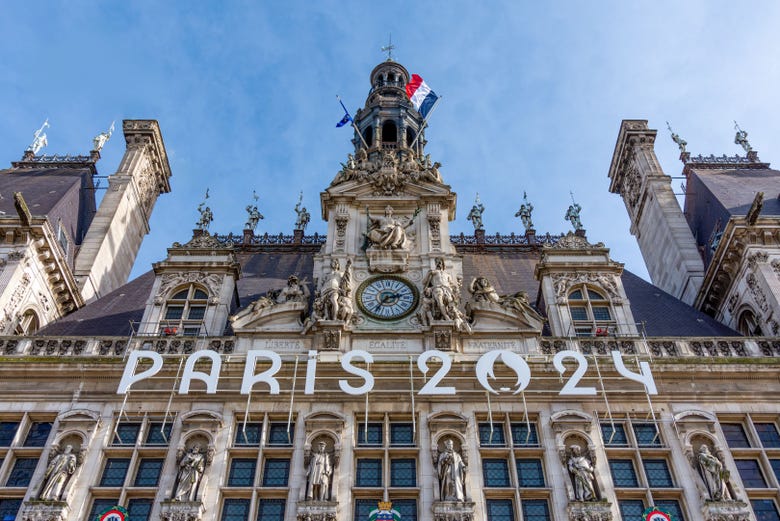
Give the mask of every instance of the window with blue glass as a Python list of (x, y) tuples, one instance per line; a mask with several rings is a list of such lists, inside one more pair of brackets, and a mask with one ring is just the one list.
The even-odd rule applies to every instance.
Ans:
[(123, 486), (130, 462), (130, 458), (109, 458), (106, 462), (100, 482), (99, 486), (104, 487), (119, 487)]
[(2, 498), (0, 501), (0, 521), (14, 521), (21, 506), (22, 500), (21, 498)]
[(506, 446), (506, 441), (504, 433), (503, 424), (494, 422), (492, 424), (488, 422), (479, 424), (479, 428), (480, 446)]
[(396, 459), (392, 459), (390, 463), (391, 470), (390, 485), (392, 487), (416, 487), (416, 460), (411, 458), (398, 458)]
[(622, 519), (627, 521), (634, 520), (640, 520), (645, 508), (642, 500), (619, 500), (618, 504)]
[(52, 427), (52, 422), (34, 422), (31, 424), (24, 443), (24, 447), (41, 447), (45, 446)]
[(114, 445), (135, 445), (139, 433), (141, 428), (141, 423), (125, 423), (121, 422), (117, 424), (112, 443)]
[(413, 425), (410, 423), (390, 423), (390, 442), (391, 446), (413, 446), (415, 442)]
[(526, 423), (512, 423), (510, 428), (511, 428), (512, 441), (515, 446), (538, 446), (539, 444), (536, 426), (534, 423)]
[(414, 499), (396, 499), (392, 501), (392, 508), (399, 513), (403, 521), (417, 521), (417, 501)]
[(286, 500), (282, 499), (258, 499), (258, 510), (257, 521), (283, 521), (285, 512)]
[(167, 422), (164, 424), (161, 422), (154, 422), (150, 423), (145, 442), (146, 445), (164, 446), (169, 444), (172, 427), (172, 422)]
[(147, 521), (149, 520), (153, 504), (153, 499), (149, 498), (134, 498), (129, 500), (127, 508), (128, 512), (127, 521)]
[(523, 500), (521, 504), (522, 505), (523, 517), (524, 521), (550, 521), (551, 519), (547, 500), (539, 499), (531, 499), (527, 500)]
[(778, 514), (777, 506), (773, 500), (769, 499), (752, 499), (750, 502), (756, 517), (757, 521), (780, 521), (780, 514)]
[(514, 510), (512, 500), (506, 499), (487, 499), (486, 503), (487, 521), (514, 521)]
[(767, 485), (760, 468), (758, 460), (748, 459), (736, 459), (735, 463), (743, 483), (746, 488), (766, 488)]
[(508, 467), (507, 461), (504, 459), (500, 459), (484, 458), (482, 462), (484, 483), (485, 487), (506, 487), (510, 486)]
[(164, 461), (162, 458), (142, 458), (139, 463), (134, 483), (134, 486), (139, 487), (155, 487), (158, 485)]
[(764, 448), (780, 448), (780, 435), (774, 423), (755, 423), (754, 425)]
[(674, 486), (667, 462), (662, 459), (646, 459), (642, 461), (647, 478), (649, 487), (654, 488), (670, 488)]
[(383, 423), (359, 423), (357, 427), (358, 429), (358, 446), (381, 446), (383, 442)]
[(662, 441), (659, 433), (656, 424), (652, 423), (634, 423), (633, 428), (636, 438), (638, 446), (662, 446)]
[(234, 444), (237, 446), (258, 445), (260, 444), (262, 424), (258, 422), (247, 422), (245, 426), (243, 422), (238, 422), (236, 426), (236, 432), (234, 440)]
[(359, 458), (357, 461), (356, 483), (354, 484), (359, 487), (382, 487), (382, 459)]
[(610, 459), (609, 463), (614, 485), (617, 487), (638, 487), (638, 483), (633, 463), (631, 460), (621, 459)]
[(25, 487), (29, 486), (31, 478), (34, 472), (38, 462), (38, 458), (17, 458), (14, 463), (13, 467), (6, 482), (6, 487)]
[(290, 460), (286, 458), (267, 458), (264, 463), (263, 478), (262, 485), (268, 487), (286, 487), (288, 483), (290, 467)]
[(602, 437), (605, 445), (610, 447), (619, 446), (627, 446), (628, 444), (626, 433), (623, 424), (617, 423), (611, 424), (613, 423), (601, 423), (600, 425)]
[(7, 447), (11, 445), (19, 426), (19, 422), (0, 422), (0, 447)]
[(294, 432), (294, 426), (291, 422), (288, 433), (288, 426), (287, 422), (272, 422), (269, 426), (268, 444), (274, 446), (288, 446), (292, 445), (292, 439)]
[(516, 463), (519, 486), (521, 487), (544, 487), (545, 484), (543, 468), (541, 459), (535, 458), (517, 458)]
[(90, 514), (87, 519), (89, 520), (93, 520), (97, 518), (97, 516), (101, 514), (114, 506), (116, 506), (118, 499), (99, 498), (94, 500), (92, 506), (90, 510)]
[(676, 500), (656, 500), (654, 505), (665, 511), (671, 515), (674, 521), (685, 521), (680, 503)]
[(378, 503), (376, 499), (356, 499), (355, 502), (354, 514), (353, 521), (365, 521), (369, 519), (369, 515), (373, 510), (377, 509)]
[(750, 444), (743, 425), (738, 423), (722, 423), (721, 428), (730, 448), (749, 448)]
[(221, 521), (247, 521), (249, 518), (250, 500), (241, 498), (230, 498), (224, 500), (221, 518)]
[(246, 487), (254, 485), (255, 472), (257, 461), (253, 458), (233, 458), (230, 463), (227, 485), (231, 487), (238, 487), (242, 486)]

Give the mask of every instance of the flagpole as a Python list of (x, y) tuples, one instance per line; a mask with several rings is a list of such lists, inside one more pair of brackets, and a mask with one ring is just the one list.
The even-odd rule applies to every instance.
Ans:
[(411, 144), (409, 148), (413, 149), (420, 136), (426, 127), (429, 119), (432, 114), (437, 106), (439, 102), (444, 96), (438, 96), (431, 109), (426, 116), (424, 120), (421, 128), (417, 135)]
[[(355, 123), (353, 119), (344, 105), (339, 95), (336, 95), (337, 98), (349, 119), (354, 129), (365, 147), (366, 151), (368, 151), (369, 147), (359, 130)], [(433, 106), (432, 109), (433, 111)]]

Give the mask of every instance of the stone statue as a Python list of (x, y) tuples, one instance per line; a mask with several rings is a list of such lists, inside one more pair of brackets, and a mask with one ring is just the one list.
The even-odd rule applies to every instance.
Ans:
[(516, 213), (514, 217), (520, 217), (526, 232), (533, 229), (532, 217), (533, 205), (528, 202), (526, 192), (524, 192), (524, 202)]
[(673, 131), (668, 121), (667, 122), (667, 126), (671, 134), (672, 140), (677, 144), (679, 149), (681, 153), (686, 153), (687, 142), (681, 138), (678, 134)]
[(751, 152), (752, 148), (747, 139), (748, 133), (740, 128), (736, 121), (734, 120), (736, 133), (734, 143), (740, 145), (745, 151), (747, 153)]
[[(352, 287), (352, 263), (351, 259), (347, 261), (344, 272), (340, 272), (340, 264), (338, 260), (334, 258), (331, 262), (331, 272), (327, 275), (319, 289), (322, 313), (324, 319), (329, 320), (342, 320), (347, 313), (351, 320), (351, 313), (348, 313), (344, 310), (340, 313), (340, 304), (347, 295), (351, 295)], [(315, 307), (318, 305), (315, 298)]]
[(301, 208), (302, 198), (302, 191), (298, 202), (294, 210), (297, 215), (295, 226), (295, 230), (304, 230), (309, 223), (311, 218), (309, 213), (305, 207)]
[(207, 464), (206, 455), (202, 450), (201, 445), (196, 443), (188, 450), (180, 450), (178, 460), (178, 470), (172, 500), (189, 502), (196, 501), (199, 487), (201, 481)]
[(50, 126), (47, 118), (40, 128), (34, 132), (34, 139), (30, 146), (26, 149), (34, 154), (37, 154), (42, 148), (48, 145), (47, 136), (43, 131)]
[(570, 221), (575, 231), (583, 230), (583, 227), (580, 218), (581, 206), (574, 202), (569, 206), (566, 213), (564, 219)]
[(305, 320), (301, 331), (301, 335), (305, 335), (318, 321), (325, 319), (324, 302), (320, 295), (319, 291), (317, 291), (312, 305), (312, 310), (310, 315)]
[(719, 459), (711, 453), (707, 445), (702, 444), (697, 454), (696, 459), (698, 470), (705, 483), (710, 500), (715, 501), (728, 501), (732, 499), (728, 489), (727, 484), (729, 477), (729, 472), (723, 468), (723, 465)]
[(595, 477), (595, 469), (590, 459), (581, 453), (581, 447), (578, 445), (572, 445), (569, 450), (569, 457), (567, 461), (567, 468), (571, 478), (574, 490), (575, 500), (580, 501), (597, 501), (599, 498), (596, 488)]
[(213, 220), (213, 214), (209, 207), (205, 206), (205, 202), (201, 202), (197, 208), (197, 210), (200, 214), (200, 218), (196, 223), (196, 225), (200, 230), (207, 231), (210, 225)]
[(483, 230), (484, 228), (482, 220), (482, 215), (485, 209), (479, 198), (479, 194), (477, 193), (474, 206), (471, 208), (470, 212), (467, 216), (467, 220), (471, 221), (473, 225), (475, 230)]
[(312, 453), (310, 457), (306, 473), (307, 477), (306, 500), (327, 501), (330, 499), (330, 483), (332, 472), (333, 471), (331, 457), (325, 450), (327, 444), (321, 440), (317, 445), (317, 451)]
[(441, 501), (466, 501), (465, 484), (468, 468), (462, 457), (454, 448), (454, 444), (452, 439), (448, 439), (444, 441), (444, 449), (438, 456), (436, 463), (437, 474), (439, 482)]
[(56, 445), (52, 450), (53, 457), (51, 457), (49, 464), (42, 478), (38, 499), (49, 501), (66, 501), (65, 493), (69, 482), (72, 476), (83, 461), (83, 450), (77, 455), (72, 453), (73, 447), (69, 443), (61, 453)]
[(107, 132), (103, 132), (97, 135), (93, 140), (93, 150), (99, 152), (103, 148), (105, 144), (111, 137), (115, 128), (115, 122), (112, 122), (111, 126)]
[(495, 289), (486, 277), (479, 276), (473, 279), (468, 289), (472, 296), (472, 299), (476, 302), (489, 302), (498, 304), (501, 300)]
[(410, 241), (407, 235), (406, 230), (413, 224), (414, 216), (410, 218), (397, 218), (393, 216), (393, 208), (388, 205), (385, 209), (385, 213), (383, 217), (375, 218), (371, 217), (367, 210), (367, 215), (369, 224), (366, 236), (373, 247), (381, 249), (404, 249), (408, 246)]
[(305, 281), (301, 282), (296, 275), (289, 275), (286, 287), (280, 290), (275, 303), (296, 302), (305, 302), (308, 300), (309, 294)]
[(458, 307), (460, 300), (460, 283), (446, 271), (444, 258), (435, 258), (435, 268), (429, 271), (423, 282), (423, 303), (418, 317), (422, 325), (430, 325), (430, 320), (443, 320), (456, 322), (456, 328), (471, 333), (470, 327)]
[(248, 216), (247, 222), (245, 224), (244, 229), (254, 232), (260, 220), (264, 219), (264, 217), (259, 211), (257, 205), (247, 205), (246, 209)]

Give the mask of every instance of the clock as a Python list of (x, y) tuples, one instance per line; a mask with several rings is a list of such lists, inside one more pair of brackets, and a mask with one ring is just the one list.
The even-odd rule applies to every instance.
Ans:
[(390, 321), (398, 320), (407, 316), (418, 306), (419, 295), (415, 286), (401, 277), (391, 276), (382, 276), (368, 279), (361, 284), (357, 291), (357, 302), (361, 311), (374, 319)]

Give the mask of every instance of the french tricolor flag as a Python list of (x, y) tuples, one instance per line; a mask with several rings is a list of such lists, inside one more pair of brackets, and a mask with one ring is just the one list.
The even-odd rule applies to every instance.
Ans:
[(406, 93), (415, 108), (425, 119), (439, 98), (418, 74), (413, 74), (410, 81), (406, 86)]

